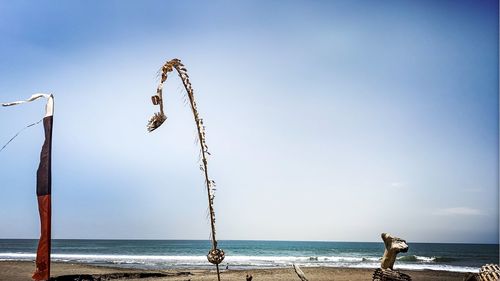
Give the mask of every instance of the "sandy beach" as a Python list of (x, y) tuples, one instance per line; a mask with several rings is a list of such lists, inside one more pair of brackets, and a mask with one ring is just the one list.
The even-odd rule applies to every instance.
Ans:
[[(79, 275), (116, 274), (112, 280), (121, 280), (138, 281), (143, 280), (158, 281), (162, 280), (175, 281), (180, 281), (217, 280), (215, 273), (213, 271), (199, 270), (189, 270), (185, 269), (179, 270), (153, 271), (128, 269), (87, 265), (82, 264), (60, 263), (52, 263), (52, 277), (59, 277), (67, 275)], [(307, 277), (312, 281), (350, 281), (372, 280), (373, 269), (331, 268), (319, 268), (302, 268)], [(221, 280), (245, 280), (246, 273), (253, 275), (253, 281), (285, 281), (301, 280), (295, 274), (292, 268), (287, 269), (266, 269), (244, 270), (229, 270), (222, 273)], [(29, 281), (34, 268), (34, 262), (11, 262), (4, 261), (0, 263), (0, 280), (11, 281)], [(414, 281), (439, 281), (461, 281), (466, 274), (453, 272), (424, 270), (422, 271), (414, 271), (406, 270), (402, 272), (410, 275)]]

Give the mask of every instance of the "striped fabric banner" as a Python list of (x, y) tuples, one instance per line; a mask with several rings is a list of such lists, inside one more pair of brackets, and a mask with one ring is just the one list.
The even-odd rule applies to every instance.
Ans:
[(36, 269), (32, 277), (35, 280), (50, 280), (50, 263), (51, 241), (51, 159), (52, 137), (54, 102), (53, 95), (47, 94), (36, 94), (24, 101), (20, 101), (2, 104), (4, 106), (12, 106), (33, 101), (39, 98), (47, 98), (46, 113), (43, 120), (45, 136), (45, 140), (41, 150), (39, 166), (37, 172), (37, 191), (38, 204), (41, 226), (41, 230), (40, 239), (38, 245), (36, 260)]

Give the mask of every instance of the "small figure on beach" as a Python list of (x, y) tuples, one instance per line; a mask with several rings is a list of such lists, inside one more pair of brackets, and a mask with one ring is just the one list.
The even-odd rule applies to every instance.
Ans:
[(246, 277), (246, 281), (252, 281), (253, 277), (252, 275), (248, 275), (247, 273)]

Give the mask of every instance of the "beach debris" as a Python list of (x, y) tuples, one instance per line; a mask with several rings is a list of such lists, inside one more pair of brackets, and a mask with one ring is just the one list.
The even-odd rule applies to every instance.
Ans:
[(302, 281), (308, 281), (308, 280), (303, 272), (298, 265), (294, 264), (293, 263), (293, 267), (295, 271), (295, 272), (301, 280)]
[(393, 269), (397, 254), (401, 252), (407, 252), (409, 248), (405, 240), (401, 239), (402, 238), (395, 237), (388, 233), (381, 233), (381, 237), (385, 245), (385, 249), (383, 257), (382, 256), (381, 267), (383, 269)]
[(410, 281), (412, 280), (410, 276), (401, 272), (397, 270), (387, 269), (377, 268), (374, 273), (373, 276), (373, 281)]
[(32, 277), (35, 280), (49, 280), (50, 276), (50, 262), (51, 240), (51, 167), (52, 133), (53, 122), (54, 102), (54, 98), (52, 94), (36, 93), (26, 100), (1, 104), (5, 107), (13, 106), (34, 101), (40, 98), (46, 98), (45, 115), (43, 120), (45, 139), (41, 150), (39, 166), (37, 172), (37, 180), (36, 189), (41, 229), (40, 239), (39, 239), (35, 263), (36, 267), (35, 271)]
[(185, 88), (197, 130), (197, 139), (200, 146), (200, 159), (201, 163), (200, 168), (204, 175), (208, 199), (208, 210), (210, 219), (211, 231), (211, 241), (212, 247), (207, 255), (208, 261), (216, 266), (218, 280), (220, 281), (220, 276), (219, 265), (224, 259), (225, 255), (223, 250), (217, 247), (215, 224), (214, 197), (215, 199), (215, 181), (210, 179), (208, 175), (208, 155), (210, 155), (206, 141), (205, 126), (198, 112), (197, 105), (194, 98), (194, 92), (190, 82), (187, 70), (179, 59), (175, 58), (166, 62), (161, 69), (161, 78), (155, 94), (151, 99), (153, 104), (160, 106), (160, 111), (154, 114), (149, 120), (147, 128), (150, 133), (159, 127), (166, 121), (167, 117), (164, 111), (163, 85), (167, 78), (170, 71), (176, 70)]
[(499, 265), (495, 264), (486, 264), (480, 268), (479, 273), (470, 273), (462, 280), (467, 281), (496, 281), (500, 280), (500, 269)]

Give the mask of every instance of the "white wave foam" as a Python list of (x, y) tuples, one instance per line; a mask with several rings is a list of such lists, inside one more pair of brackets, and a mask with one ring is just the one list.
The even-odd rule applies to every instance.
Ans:
[(418, 262), (419, 261), (420, 261), (428, 263), (433, 262), (435, 261), (435, 257), (431, 257), (419, 256), (415, 256)]
[(462, 266), (443, 265), (431, 264), (403, 264), (405, 265), (396, 266), (398, 267), (394, 269), (398, 269), (419, 270), (439, 270), (443, 271), (462, 272), (475, 272), (475, 273), (479, 272), (479, 268)]
[(428, 263), (435, 262), (436, 258), (437, 257), (430, 257), (413, 255), (410, 255), (406, 256), (401, 256), (397, 258), (398, 261), (403, 262), (421, 262)]
[[(380, 257), (327, 256), (310, 257), (288, 256), (242, 256), (227, 256), (223, 264), (228, 264), (232, 267), (257, 268), (287, 267), (296, 264), (303, 267), (338, 267), (361, 268), (377, 268), (380, 264)], [(207, 261), (205, 256), (177, 256), (155, 255), (127, 255), (71, 254), (51, 254), (52, 261), (67, 262), (96, 263), (100, 264), (105, 263), (119, 265), (137, 265), (148, 268), (175, 267), (197, 267), (208, 266)], [(423, 263), (410, 263), (400, 262), (396, 267), (400, 269), (421, 270), (427, 269), (460, 272), (477, 272), (479, 268), (434, 264), (431, 263), (434, 258), (416, 256), (417, 260), (423, 261)], [(0, 261), (25, 260), (35, 260), (35, 253), (0, 253)]]

